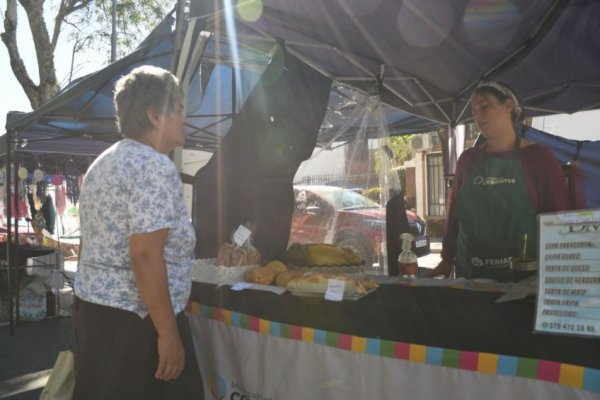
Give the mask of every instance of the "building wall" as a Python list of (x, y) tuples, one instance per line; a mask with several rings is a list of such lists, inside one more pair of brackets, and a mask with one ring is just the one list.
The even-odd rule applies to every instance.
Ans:
[(414, 166), (405, 168), (405, 181), (406, 185), (405, 190), (405, 197), (410, 208), (416, 208), (416, 171)]

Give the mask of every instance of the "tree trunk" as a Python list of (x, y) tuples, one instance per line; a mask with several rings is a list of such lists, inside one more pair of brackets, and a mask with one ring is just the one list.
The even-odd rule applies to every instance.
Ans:
[(56, 78), (53, 53), (54, 49), (50, 41), (43, 16), (43, 1), (39, 0), (28, 1), (24, 0), (20, 1), (27, 14), (36, 52), (39, 76), (39, 85), (35, 84), (31, 78), (19, 53), (17, 37), (17, 0), (7, 0), (7, 6), (4, 23), (5, 32), (0, 35), (8, 51), (12, 71), (24, 90), (34, 110), (61, 90)]

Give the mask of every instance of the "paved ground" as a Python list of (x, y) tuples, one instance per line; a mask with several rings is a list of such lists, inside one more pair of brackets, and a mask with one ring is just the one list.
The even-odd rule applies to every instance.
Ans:
[[(71, 348), (71, 319), (68, 315), (46, 319), (36, 322), (21, 322), (15, 329), (15, 334), (11, 335), (9, 326), (2, 322), (0, 328), (0, 399), (21, 400), (37, 400), (49, 376), (55, 361), (60, 351)], [(67, 287), (61, 294), (61, 314), (70, 314), (70, 309), (72, 302), (72, 291)]]
[[(68, 315), (35, 322), (23, 322), (15, 328), (15, 335), (11, 336), (9, 327), (5, 323), (0, 323), (0, 400), (8, 399), (13, 400), (37, 400), (49, 376), (55, 361), (60, 351), (71, 348), (71, 323), (70, 312), (72, 301), (72, 292), (70, 288), (66, 287), (61, 293), (61, 315)], [(441, 243), (439, 239), (433, 239), (431, 246), (432, 254), (419, 258), (419, 267), (434, 268), (440, 260)], [(73, 272), (74, 266), (66, 262), (65, 267), (66, 272)]]

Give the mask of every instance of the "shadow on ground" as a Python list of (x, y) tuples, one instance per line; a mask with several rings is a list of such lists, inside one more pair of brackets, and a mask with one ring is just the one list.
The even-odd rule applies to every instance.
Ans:
[[(60, 351), (70, 349), (72, 344), (71, 317), (67, 316), (61, 316), (34, 322), (22, 322), (14, 329), (14, 335), (11, 334), (9, 325), (0, 326), (0, 399), (21, 400), (38, 400), (58, 355)], [(72, 303), (72, 291), (61, 294), (61, 307), (62, 311)], [(69, 314), (67, 311), (60, 314)]]

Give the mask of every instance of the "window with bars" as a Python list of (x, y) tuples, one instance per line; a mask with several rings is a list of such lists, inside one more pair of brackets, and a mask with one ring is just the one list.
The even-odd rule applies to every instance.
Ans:
[(443, 158), (441, 153), (427, 154), (427, 207), (429, 216), (446, 216), (446, 201), (444, 185), (445, 186), (443, 163)]

